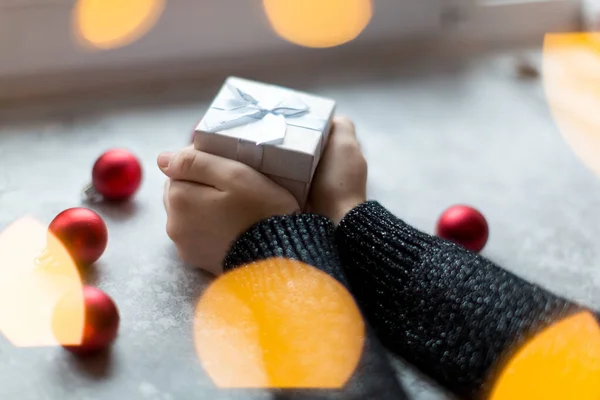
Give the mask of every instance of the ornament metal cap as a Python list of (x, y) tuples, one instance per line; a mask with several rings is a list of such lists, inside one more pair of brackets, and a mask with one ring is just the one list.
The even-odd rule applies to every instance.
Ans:
[(82, 198), (84, 202), (90, 202), (94, 203), (99, 202), (103, 199), (103, 196), (98, 192), (93, 184), (94, 183), (89, 183), (83, 188), (82, 193)]

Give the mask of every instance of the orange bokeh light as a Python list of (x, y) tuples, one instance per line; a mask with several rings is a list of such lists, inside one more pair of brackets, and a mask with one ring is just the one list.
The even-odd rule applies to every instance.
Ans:
[(548, 104), (563, 138), (581, 160), (594, 172), (600, 176), (600, 103), (600, 33), (570, 33), (568, 34), (549, 34), (545, 36), (543, 55), (543, 80)]
[(352, 297), (340, 283), (328, 275), (312, 267), (297, 261), (275, 258), (236, 269), (220, 277), (205, 291), (198, 304), (195, 317), (194, 334), (198, 355), (207, 373), (217, 386), (224, 388), (341, 388), (353, 373), (360, 359), (364, 342), (365, 328), (361, 315)]
[(301, 46), (317, 48), (323, 48), (337, 46), (353, 40), (366, 28), (370, 21), (373, 13), (372, 0), (263, 0), (263, 5), (267, 16), (275, 32), (284, 39)]
[(77, 0), (73, 12), (73, 31), (78, 42), (87, 47), (105, 50), (126, 46), (141, 38), (154, 26), (160, 17), (165, 7), (165, 0)]
[(563, 400), (567, 399), (588, 400), (600, 400), (600, 328), (595, 318), (586, 311), (562, 320), (539, 334), (528, 343), (510, 360), (497, 381), (490, 400), (538, 399), (542, 400)]
[[(33, 347), (63, 345), (77, 345), (81, 343), (83, 328), (83, 301), (82, 284), (77, 267), (64, 247), (45, 227), (30, 217), (25, 217), (13, 223), (0, 234), (0, 331), (16, 347)], [(59, 327), (60, 335), (55, 335), (52, 324), (55, 305), (67, 293), (72, 293), (73, 306), (81, 309), (81, 313), (74, 313), (68, 318), (64, 319), (63, 325)]]

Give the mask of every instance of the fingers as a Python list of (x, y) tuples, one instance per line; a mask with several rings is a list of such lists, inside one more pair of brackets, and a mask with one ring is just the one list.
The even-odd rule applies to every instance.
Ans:
[(331, 151), (335, 151), (344, 147), (360, 147), (357, 140), (355, 125), (348, 117), (335, 117), (333, 128), (326, 147), (331, 147)]
[(210, 205), (215, 201), (223, 198), (224, 193), (210, 186), (202, 185), (187, 181), (178, 181), (174, 180), (170, 182), (166, 201), (170, 212), (180, 215), (184, 215), (187, 213), (192, 213), (199, 207)]
[(348, 149), (360, 148), (356, 135), (356, 130), (353, 122), (348, 117), (336, 117), (334, 120), (334, 125), (326, 146), (326, 152), (342, 152)]
[(187, 147), (176, 153), (162, 153), (158, 158), (157, 162), (160, 169), (172, 180), (192, 182), (214, 187), (220, 190), (223, 190), (231, 186), (232, 181), (242, 178), (245, 172), (248, 167), (238, 162), (209, 154), (196, 150), (191, 147)]
[(332, 133), (339, 137), (344, 137), (349, 139), (353, 138), (354, 140), (356, 137), (356, 131), (355, 126), (352, 120), (344, 116), (334, 118), (334, 128)]

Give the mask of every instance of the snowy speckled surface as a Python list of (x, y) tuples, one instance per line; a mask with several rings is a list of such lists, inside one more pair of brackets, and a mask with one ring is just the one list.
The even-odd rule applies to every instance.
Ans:
[[(600, 308), (600, 248), (595, 241), (600, 235), (600, 181), (580, 163), (562, 140), (547, 110), (539, 81), (518, 81), (507, 58), (487, 57), (464, 67), (427, 65), (411, 71), (387, 71), (384, 76), (350, 71), (331, 80), (324, 76), (300, 88), (337, 99), (340, 113), (354, 117), (370, 166), (370, 195), (421, 230), (432, 232), (437, 217), (445, 207), (457, 202), (474, 204), (487, 216), (492, 233), (484, 254), (522, 276), (570, 298)], [(186, 145), (192, 129), (208, 105), (216, 85), (192, 96), (191, 89), (145, 95), (136, 100), (64, 103), (52, 108), (0, 109), (0, 201), (0, 230), (23, 215), (33, 215), (46, 225), (62, 209), (80, 205), (79, 189), (88, 181), (92, 163), (101, 152), (110, 147), (128, 147), (141, 157), (145, 168), (144, 183), (134, 202), (124, 207), (101, 206), (96, 208), (109, 224), (109, 246), (89, 281), (111, 294), (120, 308), (122, 320), (119, 338), (109, 355), (81, 362), (58, 348), (16, 349), (0, 338), (0, 399), (35, 400), (136, 399), (159, 400), (186, 399), (269, 399), (268, 394), (222, 391), (215, 388), (204, 373), (193, 349), (192, 326), (195, 303), (211, 278), (181, 265), (164, 231), (165, 215), (161, 200), (164, 178), (155, 166), (157, 153)], [(429, 400), (449, 398), (431, 384), (395, 360), (400, 376), (415, 399)]]

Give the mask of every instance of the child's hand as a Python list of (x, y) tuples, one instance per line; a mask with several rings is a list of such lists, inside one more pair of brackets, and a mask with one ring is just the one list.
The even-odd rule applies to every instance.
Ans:
[(322, 158), (317, 169), (312, 183), (308, 206), (309, 211), (323, 215), (333, 220), (336, 225), (350, 210), (366, 200), (367, 164), (356, 139), (355, 128), (351, 120), (344, 118), (336, 118)]
[(177, 153), (162, 153), (158, 159), (159, 168), (170, 178), (165, 189), (164, 201), (167, 212), (167, 233), (176, 245), (179, 255), (186, 263), (216, 274), (222, 272), (222, 261), (232, 242), (251, 225), (271, 216), (295, 213), (299, 208), (297, 201), (291, 194), (260, 173), (241, 163), (212, 155), (188, 147)]

